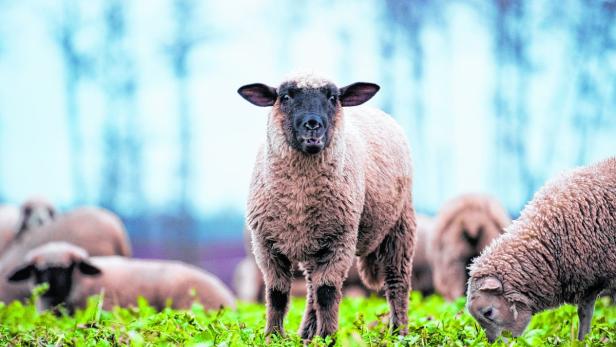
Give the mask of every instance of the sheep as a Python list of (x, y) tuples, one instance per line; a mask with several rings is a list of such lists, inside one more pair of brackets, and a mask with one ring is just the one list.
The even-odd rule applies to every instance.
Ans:
[(434, 292), (433, 277), (431, 261), (431, 242), (434, 224), (434, 220), (430, 217), (418, 214), (416, 217), (416, 235), (415, 250), (413, 258), (412, 277), (413, 289), (421, 292), (424, 296), (432, 294)]
[(21, 206), (21, 210), (20, 225), (15, 236), (15, 240), (22, 238), (24, 234), (38, 227), (46, 224), (54, 220), (57, 214), (55, 207), (49, 201), (42, 197), (32, 197), (26, 200)]
[(27, 200), (18, 208), (8, 205), (0, 206), (0, 255), (16, 240), (22, 238), (25, 233), (42, 225), (50, 222), (56, 217), (56, 211), (52, 204), (42, 197), (32, 197)]
[(490, 244), (471, 266), (467, 297), (467, 309), (485, 330), (488, 339), (491, 343), (499, 336), (502, 330), (510, 331), (514, 337), (521, 335), (535, 313), (567, 303), (577, 304), (579, 318), (578, 339), (582, 341), (590, 329), (596, 296), (604, 289), (616, 289), (616, 156), (590, 166), (579, 168), (555, 178), (538, 191), (522, 211), (521, 216), (508, 227), (503, 235)]
[(189, 309), (196, 298), (208, 310), (219, 309), (223, 307), (235, 308), (235, 298), (221, 281), (214, 276), (194, 266), (176, 261), (134, 259), (116, 256), (89, 257), (86, 250), (65, 242), (51, 242), (31, 250), (26, 256), (23, 264), (9, 275), (8, 280), (14, 282), (26, 281), (31, 288), (46, 281), (49, 285), (48, 290), (37, 300), (37, 307), (41, 310), (54, 309), (64, 304), (69, 312), (85, 307), (90, 296), (103, 293), (103, 309), (110, 310), (116, 306), (126, 307), (135, 305), (139, 296), (143, 296), (155, 309), (162, 310), (170, 301), (170, 306), (175, 309)]
[(247, 206), (247, 223), (253, 235), (253, 248), (258, 266), (263, 274), (266, 287), (267, 335), (274, 333), (284, 335), (283, 320), (288, 308), (293, 266), (298, 264), (306, 271), (307, 303), (299, 334), (306, 341), (315, 335), (328, 336), (337, 330), (339, 307), (343, 282), (356, 255), (362, 280), (369, 288), (377, 290), (383, 287), (390, 307), (390, 326), (402, 335), (407, 333), (407, 311), (415, 233), (415, 216), (411, 195), (411, 170), (410, 151), (404, 132), (390, 116), (379, 110), (365, 107), (346, 108), (363, 104), (380, 90), (377, 84), (359, 82), (340, 88), (327, 79), (311, 74), (298, 74), (286, 80), (277, 88), (258, 83), (240, 87), (238, 93), (252, 104), (263, 107), (273, 106), (267, 120), (266, 143), (260, 147), (254, 168)]
[(120, 219), (112, 213), (103, 209), (92, 207), (83, 207), (59, 216), (53, 221), (24, 234), (21, 239), (14, 241), (0, 257), (0, 297), (0, 301), (9, 302), (15, 300), (23, 300), (29, 296), (29, 291), (26, 285), (7, 283), (6, 274), (14, 268), (23, 258), (28, 251), (47, 242), (56, 241), (67, 241), (85, 249), (93, 256), (106, 255), (114, 255), (131, 256), (130, 242)]
[(13, 240), (15, 236), (20, 218), (19, 208), (9, 205), (0, 205), (0, 256), (10, 244)]
[(435, 223), (432, 244), (431, 258), (435, 290), (446, 299), (451, 301), (464, 295), (468, 278), (468, 266), (492, 240), (500, 236), (504, 228), (511, 223), (509, 215), (499, 202), (493, 196), (482, 194), (463, 194), (446, 202), (439, 211)]
[[(245, 258), (240, 261), (236, 267), (233, 278), (233, 285), (238, 299), (246, 301), (261, 302), (265, 301), (265, 284), (261, 273), (251, 250), (251, 239), (249, 230), (245, 228), (244, 237), (247, 254)], [(370, 294), (370, 290), (364, 286), (361, 280), (355, 263), (354, 262), (343, 284), (343, 290), (344, 296), (351, 296), (353, 297), (366, 296)], [(306, 289), (306, 285), (303, 272), (299, 269), (293, 269), (293, 281), (291, 285), (290, 295), (296, 297), (305, 297), (307, 293)]]

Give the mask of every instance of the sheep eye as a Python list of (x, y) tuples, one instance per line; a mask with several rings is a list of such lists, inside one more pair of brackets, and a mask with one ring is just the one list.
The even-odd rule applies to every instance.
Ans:
[(329, 97), (329, 101), (333, 103), (335, 103), (337, 99), (338, 98), (334, 95), (333, 95)]
[(281, 98), (283, 102), (284, 100), (285, 102), (290, 100), (291, 98), (288, 94), (284, 94), (284, 96), (283, 94)]

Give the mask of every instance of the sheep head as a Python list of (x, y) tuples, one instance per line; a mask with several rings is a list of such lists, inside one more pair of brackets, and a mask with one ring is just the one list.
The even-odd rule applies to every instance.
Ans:
[[(532, 312), (523, 301), (512, 301), (505, 296), (502, 282), (495, 277), (489, 276), (477, 279), (472, 277), (469, 282), (467, 302), (467, 310), (477, 321), (485, 331), (489, 342), (494, 342), (500, 335), (503, 330), (510, 331), (514, 337), (521, 335), (531, 320)], [(521, 297), (521, 294), (516, 294)]]
[(339, 89), (332, 81), (310, 74), (301, 74), (288, 79), (277, 88), (260, 83), (250, 84), (239, 88), (238, 93), (248, 101), (257, 106), (274, 106), (274, 120), (280, 131), (284, 134), (287, 144), (296, 150), (309, 155), (320, 153), (331, 141), (340, 112), (341, 107), (360, 105), (367, 101), (378, 92), (379, 86), (374, 83), (357, 82)]
[(47, 303), (48, 307), (56, 306), (64, 302), (69, 295), (73, 284), (73, 278), (74, 270), (77, 269), (81, 274), (93, 276), (101, 273), (101, 270), (89, 262), (87, 252), (81, 248), (65, 242), (52, 242), (36, 248), (27, 253), (25, 260), (23, 265), (15, 270), (7, 279), (11, 282), (16, 282), (28, 280), (33, 280), (34, 285), (48, 283), (49, 289), (41, 296)]

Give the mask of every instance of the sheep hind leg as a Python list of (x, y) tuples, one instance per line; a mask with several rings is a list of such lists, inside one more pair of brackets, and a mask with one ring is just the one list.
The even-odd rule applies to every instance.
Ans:
[(383, 262), (384, 273), (384, 286), (385, 292), (390, 308), (390, 324), (393, 331), (397, 331), (401, 335), (406, 335), (408, 330), (408, 309), (409, 295), (411, 284), (411, 275), (415, 225), (411, 210), (408, 217), (403, 215), (400, 220), (382, 242), (378, 252)]
[(578, 340), (583, 341), (585, 337), (590, 331), (591, 327), (591, 323), (594, 312), (594, 308), (596, 299), (598, 292), (594, 291), (588, 295), (584, 298), (581, 301), (578, 305), (579, 328), (578, 329)]

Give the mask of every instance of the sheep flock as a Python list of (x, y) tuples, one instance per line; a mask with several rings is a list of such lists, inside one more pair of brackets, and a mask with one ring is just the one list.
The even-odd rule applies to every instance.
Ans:
[(297, 334), (307, 344), (316, 336), (336, 336), (341, 299), (346, 296), (383, 296), (389, 307), (388, 323), (392, 334), (408, 335), (409, 294), (412, 290), (454, 301), (466, 296), (466, 309), (493, 343), (505, 330), (517, 337), (524, 332), (534, 314), (567, 303), (576, 305), (579, 322), (577, 337), (582, 341), (591, 330), (595, 299), (616, 292), (616, 157), (565, 172), (544, 184), (514, 220), (498, 198), (485, 192), (471, 192), (449, 197), (433, 215), (415, 212), (413, 200), (413, 166), (423, 164), (413, 161), (408, 139), (393, 117), (366, 104), (381, 89), (375, 83), (359, 82), (340, 87), (330, 80), (312, 73), (296, 73), (275, 87), (260, 83), (246, 84), (237, 90), (241, 97), (255, 106), (267, 108), (266, 131), (254, 164), (247, 202), (244, 235), (246, 256), (235, 268), (231, 289), (214, 275), (194, 265), (175, 260), (135, 259), (124, 222), (112, 211), (88, 205), (63, 212), (42, 196), (32, 197), (18, 205), (0, 205), (0, 302), (27, 301), (36, 287), (47, 282), (47, 289), (35, 299), (38, 310), (64, 314), (86, 307), (89, 296), (101, 295), (103, 309), (134, 306), (141, 295), (156, 309), (188, 309), (197, 301), (207, 310), (235, 309), (238, 302), (264, 302), (265, 336), (286, 336), (284, 324), (292, 297), (306, 297), (305, 311)]

